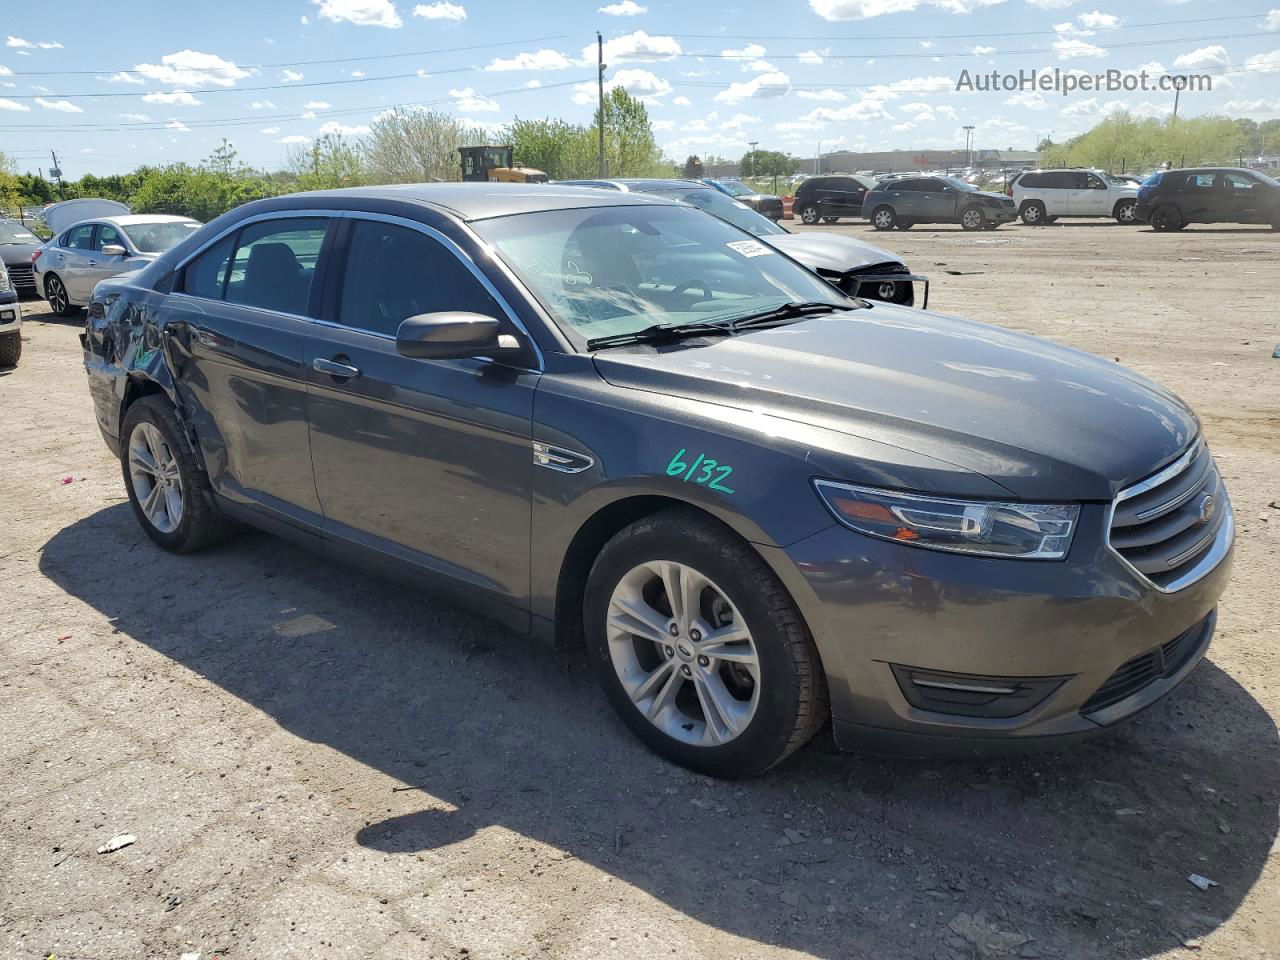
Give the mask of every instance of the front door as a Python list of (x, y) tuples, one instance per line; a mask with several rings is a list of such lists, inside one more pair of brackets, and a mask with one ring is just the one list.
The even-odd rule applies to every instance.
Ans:
[(331, 222), (328, 218), (292, 216), (255, 221), (208, 248), (182, 269), (169, 300), (165, 327), (177, 355), (178, 393), (188, 411), (214, 491), (236, 502), (251, 506), (297, 528), (318, 532), (321, 518), (312, 470), (306, 411), (306, 343), (318, 312), (323, 245)]
[(919, 218), (928, 222), (947, 222), (955, 220), (957, 191), (951, 186), (942, 181), (933, 178), (917, 181), (917, 191), (913, 200), (914, 208), (919, 211)]
[(441, 235), (420, 224), (354, 217), (344, 227), (345, 266), (331, 296), (332, 310), (309, 343), (311, 447), (326, 536), (339, 551), (352, 544), (448, 577), (454, 583), (525, 610), (528, 604), (532, 473), (532, 406), (539, 373), (482, 358), (431, 361), (403, 357), (396, 351), (395, 334), (403, 319), (426, 312), (469, 311), (502, 318), (506, 316), (470, 261)]
[(1263, 183), (1243, 173), (1227, 172), (1219, 174), (1214, 188), (1219, 194), (1219, 219), (1224, 222), (1239, 223), (1257, 223), (1270, 221), (1266, 207), (1268, 193)]
[(106, 255), (102, 253), (103, 246), (116, 245), (127, 248), (124, 238), (113, 225), (99, 224), (94, 244), (94, 249), (86, 264), (85, 275), (91, 297), (93, 289), (99, 281), (120, 274), (129, 255)]

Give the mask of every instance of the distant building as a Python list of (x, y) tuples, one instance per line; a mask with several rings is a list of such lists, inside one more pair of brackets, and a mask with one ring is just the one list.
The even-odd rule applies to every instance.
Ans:
[(984, 169), (1031, 168), (1038, 166), (1038, 153), (1034, 151), (1000, 150), (974, 150), (966, 158), (966, 150), (902, 150), (871, 152), (838, 151), (824, 154), (818, 158), (808, 158), (802, 162), (801, 171), (806, 173), (821, 172), (855, 172), (861, 170), (870, 170), (878, 173), (956, 169), (970, 165)]

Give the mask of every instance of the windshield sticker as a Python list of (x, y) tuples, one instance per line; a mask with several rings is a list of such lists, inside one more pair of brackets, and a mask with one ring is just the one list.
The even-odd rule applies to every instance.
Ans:
[(667, 475), (672, 477), (681, 476), (683, 481), (705, 485), (710, 489), (727, 494), (734, 494), (734, 490), (724, 485), (724, 481), (732, 474), (734, 468), (719, 463), (701, 453), (690, 463), (685, 461), (686, 448), (681, 448), (672, 458), (666, 469)]
[(741, 241), (735, 241), (727, 243), (727, 246), (747, 258), (752, 258), (770, 254), (771, 250), (763, 244), (753, 240), (745, 240)]

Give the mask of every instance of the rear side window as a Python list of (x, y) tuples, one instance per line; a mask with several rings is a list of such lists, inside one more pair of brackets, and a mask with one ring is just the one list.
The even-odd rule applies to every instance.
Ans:
[(1013, 183), (1023, 188), (1036, 188), (1041, 186), (1044, 175), (1039, 173), (1025, 173), (1013, 181)]
[(225, 287), (225, 299), (229, 302), (303, 316), (307, 315), (311, 289), (328, 222), (325, 218), (269, 219), (251, 224), (241, 230)]
[(374, 221), (355, 221), (350, 236), (337, 320), (344, 325), (394, 337), (402, 321), (418, 314), (451, 311), (473, 312), (500, 318), (503, 314), (486, 289), (457, 256), (433, 238), (407, 227)]
[(190, 295), (211, 299), (223, 299), (227, 271), (235, 239), (234, 233), (212, 246), (190, 262), (185, 269), (182, 287), (182, 291)]

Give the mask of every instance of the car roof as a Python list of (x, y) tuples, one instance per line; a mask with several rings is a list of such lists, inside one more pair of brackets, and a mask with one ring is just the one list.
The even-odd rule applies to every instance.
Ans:
[(486, 183), (427, 183), (362, 187), (288, 195), (287, 199), (296, 202), (301, 198), (313, 198), (332, 202), (345, 200), (366, 201), (373, 199), (409, 201), (435, 207), (469, 221), (526, 213), (604, 206), (633, 206), (646, 203), (669, 203), (674, 202), (653, 196), (630, 196), (593, 187), (564, 186), (555, 184)]

